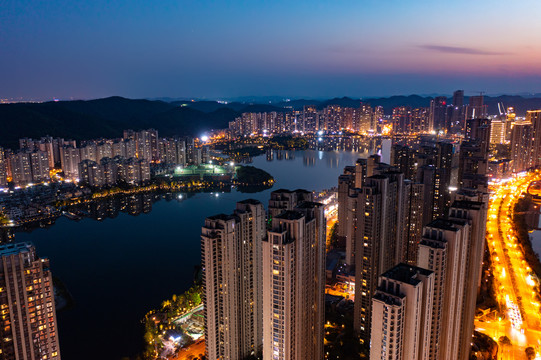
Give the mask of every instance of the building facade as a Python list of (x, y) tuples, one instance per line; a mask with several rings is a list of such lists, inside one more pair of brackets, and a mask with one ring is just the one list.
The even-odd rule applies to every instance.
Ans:
[(33, 245), (29, 243), (14, 243), (0, 246), (0, 264), (1, 268), (0, 287), (0, 311), (2, 315), (0, 334), (2, 338), (0, 344), (1, 358), (7, 360), (60, 360), (60, 354), (52, 277), (49, 267), (48, 259), (39, 258)]
[(326, 224), (323, 205), (316, 203), (305, 201), (297, 204), (293, 210), (286, 210), (272, 217), (272, 224), (267, 237), (263, 244), (263, 359), (278, 360), (323, 359), (324, 294), (325, 278), (325, 234)]
[(261, 247), (265, 232), (265, 211), (262, 204), (255, 200), (246, 200), (238, 203), (233, 215), (218, 215), (206, 218), (201, 237), (201, 246), (203, 266), (203, 301), (205, 305), (205, 346), (208, 359), (231, 360), (243, 359), (249, 356), (257, 356), (261, 353), (262, 339), (262, 314)]

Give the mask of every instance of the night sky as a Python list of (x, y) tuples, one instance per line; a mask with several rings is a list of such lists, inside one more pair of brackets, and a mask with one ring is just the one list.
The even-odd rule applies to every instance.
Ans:
[(410, 1), (401, 0), (311, 1), (284, 1), (132, 0), (105, 1), (101, 0), (0, 0), (0, 98), (51, 99), (86, 99), (117, 95), (134, 98), (173, 97), (224, 98), (247, 96), (327, 97), (336, 96), (385, 96), (399, 94), (448, 94), (459, 88), (469, 93), (484, 91), (489, 94), (504, 93), (541, 92), (541, 2), (537, 0), (504, 1), (500, 0)]

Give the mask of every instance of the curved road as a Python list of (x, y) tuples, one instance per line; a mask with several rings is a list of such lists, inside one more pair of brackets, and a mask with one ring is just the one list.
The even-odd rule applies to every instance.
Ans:
[(530, 183), (541, 179), (541, 174), (537, 171), (522, 177), (518, 177), (507, 183), (498, 186), (490, 201), (487, 226), (488, 245), (492, 260), (497, 299), (503, 312), (505, 312), (505, 318), (482, 321), (476, 320), (476, 328), (496, 340), (505, 335), (510, 338), (512, 346), (500, 353), (500, 359), (525, 359), (524, 349), (528, 346), (533, 346), (541, 355), (541, 320), (540, 305), (536, 300), (535, 281), (530, 275), (531, 270), (523, 257), (511, 220), (513, 213), (513, 209), (521, 194), (526, 191)]

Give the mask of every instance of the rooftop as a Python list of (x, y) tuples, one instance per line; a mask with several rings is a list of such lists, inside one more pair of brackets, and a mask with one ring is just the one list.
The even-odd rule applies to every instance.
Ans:
[(237, 202), (243, 204), (257, 205), (261, 204), (261, 202), (257, 200), (253, 199), (247, 199)]
[(293, 220), (297, 220), (303, 218), (304, 216), (305, 215), (297, 211), (291, 210), (287, 210), (289, 211), (285, 211), (275, 217), (275, 219)]
[(451, 208), (467, 209), (472, 210), (478, 210), (482, 208), (483, 204), (482, 202), (477, 202), (465, 200), (457, 200), (452, 203)]
[(23, 242), (21, 243), (13, 243), (2, 245), (0, 247), (0, 256), (8, 256), (18, 254), (22, 252), (31, 251), (32, 247), (33, 249), (33, 244), (29, 242)]
[(304, 201), (302, 202), (296, 206), (296, 208), (303, 209), (314, 208), (323, 206), (323, 204), (316, 202), (306, 201)]
[(390, 295), (386, 293), (377, 291), (374, 296), (373, 299), (381, 301), (389, 305), (400, 306), (402, 303), (401, 299), (405, 298), (403, 297), (405, 296), (400, 296)]
[(401, 263), (392, 268), (381, 275), (383, 277), (402, 282), (407, 283), (414, 285), (418, 284), (420, 281), (417, 277), (418, 274), (425, 276), (428, 276), (433, 273), (431, 270), (424, 269), (419, 267), (405, 264)]
[(426, 224), (427, 227), (440, 229), (442, 230), (453, 231), (455, 232), (459, 230), (458, 226), (463, 226), (467, 223), (466, 222), (461, 220), (448, 220), (439, 218), (431, 222), (427, 225)]
[(207, 219), (212, 220), (221, 220), (226, 221), (235, 218), (231, 215), (227, 215), (222, 213), (223, 214), (219, 214), (212, 216), (207, 217)]

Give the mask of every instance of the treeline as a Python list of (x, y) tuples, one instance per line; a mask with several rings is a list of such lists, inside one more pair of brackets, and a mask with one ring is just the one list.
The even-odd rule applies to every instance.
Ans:
[(529, 211), (533, 204), (533, 199), (531, 195), (527, 194), (522, 198), (518, 200), (514, 208), (513, 223), (516, 230), (518, 240), (521, 246), (523, 254), (527, 262), (539, 279), (541, 277), (541, 263), (538, 254), (534, 251), (529, 234), (529, 227), (524, 212)]

